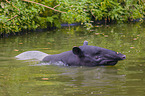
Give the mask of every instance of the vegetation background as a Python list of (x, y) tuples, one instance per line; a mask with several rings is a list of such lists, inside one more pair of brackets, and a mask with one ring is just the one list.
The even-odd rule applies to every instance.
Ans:
[(118, 23), (122, 23), (135, 20), (137, 19), (142, 20), (145, 16), (145, 0), (8, 0), (1, 0), (0, 3), (0, 33), (2, 34), (6, 34), (25, 31), (27, 30), (48, 28), (57, 27), (61, 27), (62, 22), (63, 23), (69, 23), (67, 24), (76, 23), (80, 23), (86, 27), (90, 29), (93, 25), (92, 21), (93, 22), (97, 21), (98, 20), (102, 20), (106, 23), (114, 21)]

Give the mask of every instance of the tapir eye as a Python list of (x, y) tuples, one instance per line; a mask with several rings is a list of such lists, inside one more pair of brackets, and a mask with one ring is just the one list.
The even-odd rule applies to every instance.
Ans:
[(100, 53), (101, 52), (96, 52), (95, 55), (99, 55)]

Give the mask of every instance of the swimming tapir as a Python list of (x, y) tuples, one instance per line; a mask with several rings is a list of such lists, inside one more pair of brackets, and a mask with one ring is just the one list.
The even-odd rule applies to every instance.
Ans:
[[(41, 52), (41, 56), (39, 57), (37, 55), (37, 58), (41, 58), (43, 59), (38, 59), (45, 62), (51, 62), (53, 65), (53, 63), (61, 61), (62, 62), (66, 65), (69, 66), (91, 66), (108, 65), (115, 65), (119, 60), (123, 60), (126, 59), (126, 56), (120, 53), (107, 49), (95, 46), (89, 46), (87, 41), (85, 41), (83, 45), (84, 46), (74, 47), (73, 47), (71, 51), (64, 52), (59, 54), (51, 55), (47, 55), (49, 54), (43, 53), (43, 56)], [(33, 55), (33, 52), (31, 51), (27, 51), (26, 53), (28, 53), (32, 52)], [(25, 56), (24, 55), (22, 56), (17, 56), (17, 58), (21, 57)], [(40, 51), (34, 52), (36, 52), (35, 55), (36, 57), (37, 52), (39, 53)]]

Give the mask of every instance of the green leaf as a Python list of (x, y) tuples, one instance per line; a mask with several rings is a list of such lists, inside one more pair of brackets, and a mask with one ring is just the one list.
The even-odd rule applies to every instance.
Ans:
[(52, 25), (53, 19), (54, 21), (53, 17), (47, 17), (47, 21), (50, 22), (51, 22)]

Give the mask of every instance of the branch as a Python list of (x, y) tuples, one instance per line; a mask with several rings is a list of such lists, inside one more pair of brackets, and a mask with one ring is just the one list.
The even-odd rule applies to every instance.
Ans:
[[(20, 9), (16, 7), (7, 0), (5, 1), (10, 4), (19, 11), (20, 14)], [(15, 15), (15, 16), (7, 20), (7, 22), (13, 19), (19, 15)]]
[(13, 19), (19, 15), (15, 15), (15, 16), (7, 20), (7, 22)]
[(91, 13), (94, 18), (96, 18), (92, 11), (94, 9), (91, 9)]
[(50, 9), (61, 13), (65, 13), (67, 12), (63, 12), (55, 9), (42, 4), (32, 1), (26, 0), (21, 0), (23, 1), (32, 3), (37, 4), (39, 5)]
[(55, 8), (61, 5), (59, 4), (54, 7), (52, 8)]
[(5, 1), (10, 4), (20, 12), (20, 9), (19, 9), (12, 4), (7, 0)]

